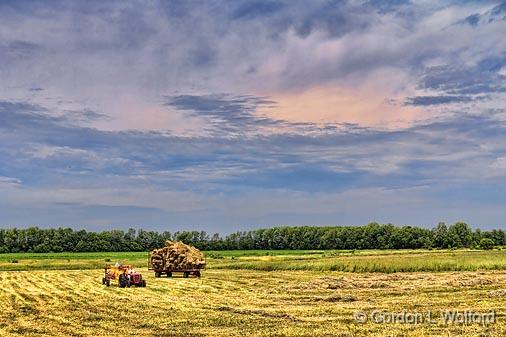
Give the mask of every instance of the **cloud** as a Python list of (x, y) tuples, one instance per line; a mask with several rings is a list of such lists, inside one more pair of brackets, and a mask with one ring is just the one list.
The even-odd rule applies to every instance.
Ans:
[(64, 117), (71, 122), (76, 123), (88, 123), (98, 121), (96, 120), (111, 119), (106, 114), (99, 112), (94, 111), (87, 109), (82, 110), (64, 110)]
[(21, 184), (22, 183), (21, 180), (20, 180), (16, 178), (0, 176), (0, 186), (17, 186)]
[(219, 95), (180, 95), (167, 97), (167, 102), (165, 105), (198, 117), (206, 117), (210, 120), (210, 124), (219, 127), (220, 130), (231, 131), (240, 131), (252, 128), (256, 129), (260, 127), (269, 126), (275, 126), (283, 122), (260, 116), (256, 114), (259, 107), (272, 107), (276, 103), (263, 97), (245, 96), (228, 96), (223, 94)]
[(283, 2), (275, 1), (248, 1), (246, 2), (242, 2), (239, 7), (235, 9), (231, 16), (232, 19), (254, 19), (254, 18), (266, 16), (281, 10), (284, 6)]
[[(505, 125), (494, 116), (467, 116), (459, 115), (443, 120), (436, 120), (401, 130), (349, 129), (323, 129), (309, 137), (303, 134), (290, 133), (286, 134), (258, 135), (246, 138), (230, 138), (226, 135), (209, 137), (176, 137), (154, 132), (107, 132), (76, 125), (61, 124), (59, 119), (41, 115), (36, 120), (29, 112), (35, 108), (28, 105), (22, 110), (23, 105), (11, 104), (19, 110), (4, 110), (0, 116), (12, 123), (1, 123), (3, 138), (23, 146), (1, 148), (5, 165), (3, 175), (17, 174), (20, 179), (31, 182), (38, 177), (44, 177), (44, 182), (65, 184), (80, 176), (81, 181), (94, 180), (101, 184), (115, 176), (141, 183), (146, 179), (154, 184), (185, 190), (190, 182), (199, 181), (201, 190), (226, 190), (240, 186), (261, 186), (268, 189), (282, 188), (286, 189), (324, 191), (364, 187), (373, 185), (383, 187), (406, 186), (466, 179), (487, 166), (501, 154)], [(202, 111), (210, 116), (234, 123), (243, 117), (234, 115), (236, 107), (251, 100), (247, 99), (225, 100), (200, 98), (180, 99), (177, 106), (189, 108), (191, 113)], [(18, 125), (16, 133), (7, 132), (14, 124)], [(254, 117), (245, 115), (255, 123)]]
[(8, 63), (3, 66), (9, 65), (12, 62), (18, 62), (21, 60), (26, 60), (30, 58), (34, 57), (41, 47), (40, 45), (26, 41), (18, 40), (11, 40), (0, 45), (0, 51), (2, 51), (3, 58), (3, 62)]
[(506, 91), (506, 77), (501, 75), (494, 71), (484, 71), (482, 62), (482, 70), (477, 67), (466, 67), (451, 65), (428, 68), (422, 77), (420, 83), (420, 88), (435, 90), (455, 95), (468, 95), (492, 93), (501, 93)]
[(504, 173), (506, 173), (504, 170), (506, 170), (506, 157), (499, 157), (493, 162), (491, 166), (496, 169), (500, 169), (503, 170)]
[[(339, 85), (316, 86), (302, 90), (272, 93), (272, 98), (276, 103), (274, 108), (259, 106), (260, 112), (274, 119), (283, 120), (293, 123), (300, 122), (311, 123), (315, 125), (324, 125), (330, 123), (352, 123), (366, 127), (396, 128), (409, 126), (413, 121), (430, 118), (430, 114), (415, 107), (398, 104), (392, 99), (394, 94), (384, 85), (378, 83), (364, 88), (357, 89)], [(386, 99), (389, 95), (391, 99)]]
[(487, 24), (491, 24), (500, 21), (506, 21), (506, 2), (502, 2), (492, 8), (491, 9), (481, 13), (476, 13), (468, 16), (460, 23), (466, 23), (473, 27), (477, 27), (479, 25)]
[(28, 103), (22, 102), (18, 102), (0, 101), (0, 112), (5, 113), (24, 113), (24, 114), (37, 112), (41, 112), (46, 111), (46, 109), (40, 106), (35, 105)]
[(506, 75), (503, 2), (426, 1), (414, 3), (407, 1), (270, 1), (200, 2), (180, 1), (139, 3), (122, 1), (74, 3), (1, 2), (0, 51), (3, 57), (0, 66), (0, 201), (0, 207), (5, 223), (89, 223), (95, 227), (146, 221), (161, 228), (161, 224), (208, 225), (214, 228), (236, 229), (235, 224), (359, 223), (374, 219), (427, 224), (449, 213), (449, 218), (466, 216), (490, 224), (502, 222), (504, 185)]
[(441, 96), (422, 96), (408, 97), (405, 102), (406, 105), (422, 106), (433, 105), (438, 105), (452, 103), (467, 103), (476, 100), (471, 97), (459, 95), (455, 95), (451, 96), (447, 95), (443, 95)]

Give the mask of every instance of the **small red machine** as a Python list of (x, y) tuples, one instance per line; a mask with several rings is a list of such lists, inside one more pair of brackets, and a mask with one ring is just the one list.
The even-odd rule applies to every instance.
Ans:
[(118, 285), (123, 288), (132, 286), (142, 287), (146, 287), (146, 280), (143, 279), (141, 274), (135, 271), (131, 265), (123, 265), (117, 264), (115, 265), (106, 265), (104, 271), (104, 276), (102, 280), (102, 283), (107, 286), (110, 286), (112, 280), (118, 280)]

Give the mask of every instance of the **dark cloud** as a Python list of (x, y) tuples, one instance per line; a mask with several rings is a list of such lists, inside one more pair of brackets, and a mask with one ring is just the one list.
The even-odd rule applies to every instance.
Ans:
[(329, 36), (334, 38), (339, 37), (351, 32), (358, 31), (362, 31), (371, 25), (371, 15), (363, 15), (370, 10), (365, 6), (358, 7), (349, 5), (346, 1), (329, 1), (316, 8), (305, 13), (305, 15), (292, 23), (298, 35), (302, 36), (306, 36), (310, 34), (314, 31), (321, 31), (326, 32)]
[(405, 105), (422, 106), (435, 105), (439, 105), (451, 103), (467, 103), (476, 99), (469, 96), (461, 96), (457, 95), (449, 96), (442, 96), (422, 96), (410, 97), (405, 100)]
[(274, 37), (293, 29), (298, 36), (305, 37), (316, 31), (326, 33), (329, 37), (336, 38), (354, 31), (361, 31), (367, 28), (371, 22), (369, 15), (373, 13), (376, 8), (375, 6), (353, 4), (346, 1), (335, 0), (329, 1), (315, 1), (310, 3), (303, 1), (263, 1), (239, 1), (230, 14), (231, 20), (256, 20), (264, 23)]
[(399, 7), (407, 5), (411, 3), (411, 1), (409, 0), (370, 0), (365, 3), (377, 9), (381, 12), (391, 12), (395, 11), (399, 9)]
[(220, 129), (225, 129), (238, 131), (265, 126), (273, 126), (281, 124), (283, 121), (274, 120), (270, 118), (258, 116), (256, 112), (259, 107), (269, 107), (275, 105), (275, 102), (262, 97), (246, 96), (232, 96), (224, 95), (180, 95), (167, 97), (167, 101), (166, 105), (194, 116), (206, 117), (210, 118), (212, 123)]
[(232, 19), (254, 19), (260, 16), (266, 16), (274, 13), (283, 9), (284, 3), (277, 1), (267, 1), (264, 0), (260, 1), (241, 1), (239, 7), (234, 10), (231, 16)]
[(353, 130), (357, 125), (342, 123), (330, 123), (319, 125), (319, 124), (299, 122), (291, 122), (283, 120), (275, 119), (260, 114), (259, 109), (275, 109), (277, 103), (265, 97), (259, 97), (250, 95), (236, 96), (229, 94), (214, 94), (212, 95), (179, 95), (166, 97), (167, 101), (164, 105), (185, 113), (190, 116), (203, 117), (207, 119), (208, 125), (207, 130), (211, 132), (216, 137), (245, 135), (250, 134), (258, 135), (265, 131), (264, 128), (277, 128), (279, 132), (282, 129), (289, 133), (303, 133), (342, 130)]
[(506, 53), (500, 56), (493, 56), (485, 58), (479, 61), (479, 62), (476, 67), (478, 71), (485, 72), (495, 72), (499, 71), (502, 67), (506, 66)]
[(25, 60), (34, 58), (37, 54), (42, 48), (40, 45), (27, 41), (16, 40), (3, 42), (0, 39), (0, 60), (2, 61), (3, 65), (0, 70), (11, 63)]
[[(53, 130), (60, 132), (67, 130), (62, 136), (71, 136), (71, 132), (75, 127), (76, 123), (95, 121), (101, 119), (108, 119), (109, 117), (101, 113), (86, 109), (82, 110), (65, 110), (63, 115), (57, 116), (52, 115), (48, 109), (39, 105), (22, 102), (18, 102), (0, 101), (0, 122), (3, 128), (7, 128), (9, 132), (13, 132), (18, 137), (25, 137), (24, 132), (33, 132), (31, 128), (42, 128), (41, 132), (35, 133), (35, 136), (43, 133), (49, 136)], [(75, 129), (78, 134), (81, 129)]]
[(471, 95), (493, 93), (506, 92), (506, 76), (501, 75), (493, 71), (494, 67), (490, 68), (490, 71), (484, 71), (483, 66), (469, 67), (459, 64), (428, 68), (422, 77), (420, 83), (420, 88), (435, 90), (453, 95)]
[(494, 15), (503, 15), (503, 19), (505, 15), (506, 17), (506, 1), (502, 1), (501, 3), (496, 6), (491, 10), (491, 14)]
[(40, 106), (24, 102), (16, 102), (4, 101), (0, 101), (0, 113), (7, 113), (11, 112), (18, 113), (31, 113), (38, 112), (47, 111), (46, 109)]
[(480, 18), (480, 15), (478, 14), (474, 14), (465, 18), (465, 22), (472, 26), (477, 26), (479, 22)]
[(72, 123), (79, 123), (83, 122), (87, 123), (96, 121), (101, 120), (109, 120), (110, 117), (103, 113), (87, 109), (81, 110), (65, 110), (63, 118), (67, 120)]
[(476, 27), (480, 25), (493, 23), (506, 20), (506, 2), (501, 2), (489, 10), (481, 13), (475, 13), (466, 17), (466, 18), (458, 22), (462, 24), (467, 24), (473, 27)]

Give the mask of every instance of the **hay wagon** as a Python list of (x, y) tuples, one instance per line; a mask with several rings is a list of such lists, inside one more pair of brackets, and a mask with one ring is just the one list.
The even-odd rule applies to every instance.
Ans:
[(151, 267), (147, 268), (154, 271), (156, 277), (158, 278), (164, 275), (166, 275), (166, 277), (172, 277), (174, 272), (175, 273), (182, 273), (184, 278), (186, 278), (190, 276), (200, 277), (201, 275), (201, 270), (205, 268), (195, 269), (158, 269)]
[(199, 277), (201, 276), (201, 272), (205, 267), (206, 264), (204, 255), (196, 248), (185, 244), (181, 242), (166, 241), (165, 247), (151, 251), (148, 258), (148, 270), (154, 271), (156, 277), (160, 277), (165, 274), (168, 277), (172, 277), (174, 273), (182, 273), (185, 278), (192, 276)]

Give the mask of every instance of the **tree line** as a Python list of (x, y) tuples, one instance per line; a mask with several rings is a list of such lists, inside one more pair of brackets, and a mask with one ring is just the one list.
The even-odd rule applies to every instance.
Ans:
[(130, 229), (126, 231), (116, 230), (97, 232), (67, 228), (56, 228), (42, 229), (37, 227), (4, 229), (0, 229), (0, 253), (35, 252), (107, 252), (146, 251), (164, 246), (165, 240), (182, 241), (203, 250), (296, 249), (306, 250), (319, 249), (342, 249), (349, 250), (372, 249), (463, 248), (483, 248), (488, 249), (494, 246), (506, 246), (506, 234), (504, 230), (483, 231), (479, 229), (473, 230), (465, 223), (459, 222), (449, 226), (442, 222), (432, 229), (410, 226), (395, 226), (391, 224), (370, 223), (364, 226), (322, 226), (276, 227), (237, 232), (224, 236), (217, 234), (210, 235), (204, 231), (178, 231), (173, 233)]

